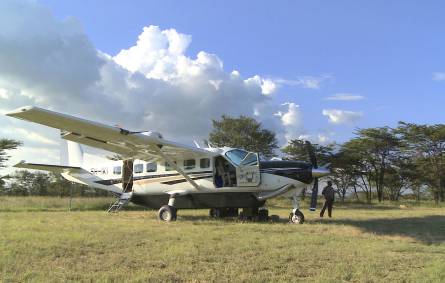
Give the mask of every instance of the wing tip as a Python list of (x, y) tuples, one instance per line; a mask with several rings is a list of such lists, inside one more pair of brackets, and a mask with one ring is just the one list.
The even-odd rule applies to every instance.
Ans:
[(25, 160), (21, 160), (20, 162), (12, 166), (16, 168), (21, 168), (21, 165), (26, 164), (26, 161)]
[(27, 112), (36, 108), (35, 106), (22, 106), (24, 107), (20, 107), (5, 114), (6, 115), (11, 117), (15, 117), (22, 113)]

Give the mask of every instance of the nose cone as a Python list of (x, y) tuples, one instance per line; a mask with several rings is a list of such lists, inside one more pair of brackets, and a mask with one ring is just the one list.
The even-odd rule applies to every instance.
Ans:
[(314, 178), (318, 178), (329, 175), (331, 173), (329, 169), (327, 168), (319, 167), (321, 168), (312, 168), (312, 175)]

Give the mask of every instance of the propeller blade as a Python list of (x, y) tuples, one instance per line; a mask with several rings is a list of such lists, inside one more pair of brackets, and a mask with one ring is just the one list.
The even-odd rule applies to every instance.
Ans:
[(306, 148), (308, 152), (311, 164), (312, 164), (313, 168), (318, 168), (316, 156), (312, 145), (309, 141), (305, 141)]
[(314, 183), (312, 191), (311, 200), (310, 211), (315, 211), (316, 209), (317, 204), (318, 190), (318, 178), (314, 178)]

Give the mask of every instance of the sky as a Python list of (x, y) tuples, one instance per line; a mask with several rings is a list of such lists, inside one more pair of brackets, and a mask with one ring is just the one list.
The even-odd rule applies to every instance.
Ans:
[[(394, 126), (400, 121), (428, 124), (442, 123), (445, 91), (445, 21), (443, 17), (445, 6), (443, 1), (180, 1), (43, 1), (1, 0), (0, 5), (0, 114), (24, 105), (35, 105), (113, 125), (118, 124), (133, 130), (155, 130), (161, 132), (165, 138), (191, 144), (193, 140), (203, 140), (211, 129), (211, 119), (216, 119), (223, 114), (251, 116), (276, 133), (281, 146), (293, 138), (306, 138), (319, 143), (342, 142), (352, 137), (357, 128)], [(0, 116), (0, 136), (24, 140), (24, 147), (12, 153), (11, 163), (22, 160), (58, 163), (60, 142), (57, 131)]]

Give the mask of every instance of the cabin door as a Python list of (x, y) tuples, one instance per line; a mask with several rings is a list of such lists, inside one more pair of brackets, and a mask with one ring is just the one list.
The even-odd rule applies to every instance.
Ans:
[(259, 166), (259, 158), (257, 153), (250, 152), (252, 153), (247, 154), (245, 158), (241, 161), (240, 165), (236, 168), (237, 186), (258, 186), (261, 180), (261, 176)]

